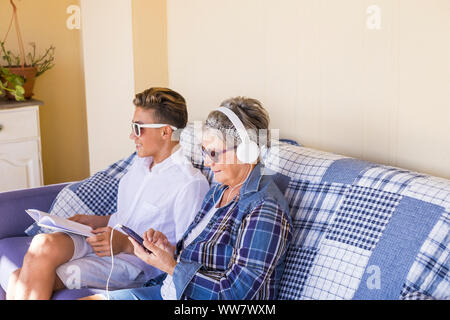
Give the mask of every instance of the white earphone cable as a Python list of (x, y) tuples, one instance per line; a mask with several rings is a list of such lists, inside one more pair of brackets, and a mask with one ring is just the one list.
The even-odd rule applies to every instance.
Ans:
[(231, 188), (230, 193), (227, 198), (226, 203), (228, 203), (229, 199), (229, 198), (232, 194), (232, 193), (234, 190), (236, 188), (243, 185), (247, 180), (251, 172), (251, 166), (250, 164), (250, 169), (246, 176), (246, 178), (240, 183)]

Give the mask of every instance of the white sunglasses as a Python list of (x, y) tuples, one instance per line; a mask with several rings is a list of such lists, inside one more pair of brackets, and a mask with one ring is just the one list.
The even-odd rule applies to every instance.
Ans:
[(168, 126), (174, 130), (174, 131), (178, 129), (177, 128), (173, 126), (166, 124), (141, 124), (134, 122), (131, 123), (133, 133), (136, 137), (140, 137), (141, 135), (141, 128), (161, 128), (167, 126)]

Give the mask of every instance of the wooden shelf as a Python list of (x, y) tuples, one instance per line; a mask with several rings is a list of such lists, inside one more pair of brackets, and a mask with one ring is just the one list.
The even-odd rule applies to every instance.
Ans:
[(9, 100), (0, 98), (0, 110), (5, 109), (10, 109), (23, 107), (32, 106), (40, 106), (44, 104), (44, 102), (39, 100), (32, 99), (24, 100), (26, 101), (21, 101)]

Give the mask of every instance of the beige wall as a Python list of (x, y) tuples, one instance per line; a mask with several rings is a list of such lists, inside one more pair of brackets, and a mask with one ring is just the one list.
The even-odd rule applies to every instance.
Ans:
[(167, 42), (167, 19), (166, 0), (132, 0), (133, 24), (134, 65), (135, 83), (135, 90), (137, 94), (153, 86), (168, 86), (168, 65)]
[[(181, 92), (188, 100), (191, 121), (203, 118), (225, 98), (236, 95), (247, 95), (261, 99), (272, 115), (272, 128), (280, 128), (282, 137), (294, 138), (308, 146), (450, 178), (450, 43), (447, 38), (450, 27), (450, 2), (446, 0), (345, 0), (339, 1), (313, 0), (227, 0), (168, 0), (166, 17), (166, 0), (131, 0), (132, 30), (134, 69), (134, 91), (139, 92), (151, 86), (169, 86)], [(80, 31), (66, 29), (66, 8), (72, 4), (79, 4), (79, 0), (22, 0), (17, 2), (25, 42), (35, 41), (41, 49), (53, 44), (57, 47), (56, 67), (37, 80), (35, 95), (46, 103), (40, 112), (41, 118), (45, 184), (82, 179), (90, 174), (83, 66)], [(367, 6), (377, 3), (382, 10), (381, 30), (371, 31), (366, 28)], [(132, 150), (127, 138), (121, 138), (120, 148), (106, 148), (103, 159), (98, 168), (117, 160), (115, 149)], [(6, 30), (11, 11), (7, 1), (0, 1), (0, 30)], [(128, 108), (122, 134), (128, 134), (128, 122), (133, 110), (131, 100), (122, 107)], [(16, 45), (13, 33), (8, 43)]]
[[(36, 42), (38, 49), (43, 50), (53, 44), (56, 48), (56, 66), (52, 69), (37, 79), (35, 90), (35, 98), (44, 101), (45, 105), (40, 108), (44, 180), (45, 184), (50, 184), (83, 179), (89, 175), (89, 170), (84, 85), (79, 30), (67, 30), (66, 21), (69, 16), (66, 12), (68, 5), (78, 4), (78, 0), (22, 0), (16, 1), (23, 36), (26, 48), (29, 42)], [(0, 1), (0, 37), (2, 40), (9, 24), (12, 11), (9, 1), (4, 0)], [(8, 39), (7, 45), (17, 51), (17, 44), (14, 29)]]
[[(450, 27), (450, 1), (446, 0), (283, 0), (279, 1), (267, 0), (168, 0), (168, 46), (170, 86), (184, 94), (189, 101), (191, 120), (202, 119), (225, 98), (236, 95), (246, 95), (260, 99), (270, 111), (273, 128), (281, 128), (281, 137), (294, 138), (307, 146), (450, 178), (450, 42), (447, 37)], [(381, 30), (369, 30), (366, 25), (369, 15), (365, 11), (373, 3), (381, 8)]]

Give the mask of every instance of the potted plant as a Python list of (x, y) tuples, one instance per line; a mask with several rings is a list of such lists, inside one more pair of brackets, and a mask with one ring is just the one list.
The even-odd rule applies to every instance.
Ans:
[(6, 92), (8, 97), (18, 100), (28, 99), (32, 97), (35, 79), (50, 69), (54, 66), (54, 61), (55, 47), (51, 46), (46, 50), (44, 54), (37, 56), (35, 43), (30, 43), (31, 51), (26, 55), (24, 59), (11, 51), (6, 49), (4, 42), (0, 42), (1, 58), (1, 71), (0, 76), (2, 80), (3, 84), (0, 84), (0, 95)]
[[(11, 21), (4, 40), (0, 44), (0, 51), (1, 55), (0, 64), (0, 96), (5, 95), (11, 99), (22, 100), (27, 99), (32, 97), (35, 78), (43, 74), (54, 66), (54, 62), (55, 46), (50, 46), (43, 55), (36, 56), (36, 43), (29, 43), (32, 49), (27, 55), (25, 53), (17, 15), (17, 9), (13, 0), (10, 0), (13, 10)], [(11, 29), (14, 21), (19, 47), (19, 54), (16, 54), (6, 48), (5, 42)]]

